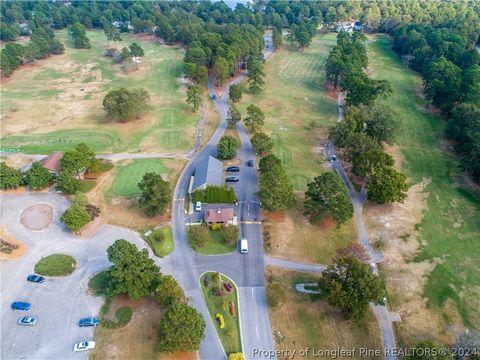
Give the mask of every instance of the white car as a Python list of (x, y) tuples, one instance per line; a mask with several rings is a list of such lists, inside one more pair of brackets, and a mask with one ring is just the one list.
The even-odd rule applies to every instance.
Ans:
[(196, 212), (200, 212), (202, 209), (202, 203), (199, 201), (197, 201), (195, 205), (195, 210)]
[(75, 344), (74, 347), (74, 351), (76, 352), (90, 350), (94, 348), (96, 344), (95, 341), (83, 341), (83, 342)]
[(20, 318), (19, 318), (17, 322), (19, 325), (23, 325), (32, 326), (36, 325), (37, 321), (38, 320), (34, 317), (30, 316), (25, 316)]
[(245, 239), (241, 239), (240, 244), (240, 252), (244, 254), (248, 253), (248, 240), (244, 238)]

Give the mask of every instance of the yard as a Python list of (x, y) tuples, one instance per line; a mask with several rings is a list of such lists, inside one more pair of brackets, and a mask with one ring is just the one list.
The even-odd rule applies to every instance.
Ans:
[(154, 230), (149, 236), (144, 236), (145, 239), (149, 245), (150, 245), (156, 256), (163, 257), (169, 254), (173, 250), (174, 244), (172, 236), (172, 231), (170, 226), (163, 226), (158, 229)]
[[(308, 348), (317, 352), (339, 349), (366, 348), (372, 350), (382, 350), (382, 342), (378, 324), (373, 313), (369, 311), (365, 319), (356, 324), (346, 320), (344, 316), (317, 295), (309, 295), (296, 292), (294, 284), (314, 282), (318, 280), (318, 276), (304, 273), (300, 273), (270, 267), (266, 268), (266, 280), (267, 298), (270, 304), (269, 311), (271, 326), (276, 344), (276, 350), (296, 350), (298, 355), (300, 350)], [(272, 306), (271, 299), (272, 295), (277, 299), (282, 299), (278, 305)], [(319, 359), (318, 355), (314, 356), (311, 350), (305, 359)], [(357, 354), (356, 358), (375, 359), (375, 357), (361, 356)], [(321, 358), (331, 358), (330, 355)]]
[(203, 255), (211, 255), (231, 253), (231, 252), (235, 251), (237, 245), (236, 242), (232, 244), (229, 244), (225, 242), (221, 233), (219, 230), (214, 230), (208, 229), (208, 237), (203, 246), (197, 246), (194, 241), (192, 233), (190, 227), (197, 226), (205, 226), (203, 225), (195, 225), (189, 226), (187, 225), (186, 233), (188, 242), (191, 248), (197, 252)]
[[(27, 66), (15, 72), (9, 80), (2, 82), (2, 99), (0, 105), (2, 120), (2, 146), (20, 148), (28, 153), (48, 153), (55, 150), (67, 150), (84, 141), (94, 150), (99, 152), (142, 151), (184, 151), (190, 148), (195, 140), (196, 124), (200, 117), (200, 112), (192, 113), (185, 101), (185, 86), (181, 81), (183, 62), (183, 50), (159, 44), (152, 37), (122, 34), (123, 41), (118, 44), (119, 48), (127, 46), (133, 41), (139, 42), (146, 52), (138, 69), (125, 75), (118, 65), (114, 65), (103, 53), (107, 45), (103, 31), (88, 31), (87, 35), (92, 45), (92, 49), (73, 49), (67, 30), (57, 31), (57, 37), (65, 44), (65, 54), (52, 56), (47, 59), (38, 61), (34, 66)], [(150, 93), (152, 108), (142, 119), (126, 124), (114, 123), (107, 120), (101, 102), (108, 91), (117, 87), (144, 87)]]
[[(400, 309), (403, 321), (398, 328), (401, 340), (411, 346), (420, 338), (435, 336), (448, 343), (455, 340), (450, 330), (453, 324), (473, 328), (480, 328), (480, 256), (480, 240), (480, 207), (478, 187), (473, 186), (459, 171), (459, 160), (452, 154), (451, 149), (442, 136), (446, 122), (427, 108), (422, 92), (422, 82), (418, 74), (406, 69), (391, 48), (390, 39), (384, 36), (373, 37), (369, 47), (370, 67), (375, 77), (390, 80), (395, 93), (385, 102), (401, 115), (404, 125), (399, 141), (399, 149), (389, 149), (401, 163), (402, 170), (411, 178), (412, 187), (405, 205), (395, 205), (389, 208), (369, 209), (368, 214), (372, 230), (388, 237), (386, 252), (387, 260), (385, 267), (389, 278), (388, 283), (393, 305)], [(418, 214), (411, 219), (410, 228), (405, 228), (405, 221), (411, 218), (411, 214)]]
[[(227, 355), (231, 353), (242, 352), (241, 336), (240, 332), (238, 306), (237, 289), (233, 282), (223, 274), (219, 274), (218, 282), (213, 272), (208, 272), (200, 277), (200, 284), (205, 301), (215, 327), (217, 331), (225, 351)], [(224, 327), (220, 328), (218, 323), (215, 317), (217, 313), (222, 314), (224, 321)], [(230, 293), (225, 290), (223, 283), (230, 283), (233, 287)], [(221, 288), (223, 296), (219, 296), (213, 295), (214, 290)], [(205, 278), (209, 278), (206, 284)], [(218, 283), (220, 281), (220, 287)]]

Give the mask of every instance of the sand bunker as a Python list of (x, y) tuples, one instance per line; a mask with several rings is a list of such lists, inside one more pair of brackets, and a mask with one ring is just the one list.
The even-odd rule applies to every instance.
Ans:
[(43, 230), (51, 224), (53, 217), (53, 209), (50, 205), (46, 204), (38, 204), (29, 207), (24, 210), (23, 211), (20, 218), (21, 223), (29, 230), (38, 231)]
[(0, 226), (0, 259), (14, 259), (19, 257), (23, 255), (25, 251), (25, 245), (21, 242), (14, 238), (8, 233)]

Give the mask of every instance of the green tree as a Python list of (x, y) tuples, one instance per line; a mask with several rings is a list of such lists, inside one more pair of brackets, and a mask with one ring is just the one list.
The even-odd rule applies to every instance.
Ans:
[(270, 137), (266, 134), (262, 132), (257, 132), (252, 136), (251, 140), (252, 146), (257, 154), (263, 155), (271, 151), (273, 147), (273, 143)]
[(213, 68), (218, 81), (219, 81), (220, 85), (223, 85), (226, 80), (230, 77), (229, 65), (226, 59), (220, 56), (216, 58)]
[(117, 239), (114, 244), (107, 248), (108, 260), (113, 264), (109, 269), (110, 279), (108, 286), (108, 292), (111, 294), (126, 294), (132, 299), (137, 299), (148, 296), (152, 290), (152, 285), (160, 274), (160, 269), (149, 256), (147, 249), (139, 250), (135, 244), (123, 239)]
[(159, 346), (162, 351), (169, 353), (183, 351), (195, 351), (199, 349), (202, 338), (203, 339), (206, 324), (202, 316), (191, 306), (183, 304), (175, 304), (168, 309), (162, 318), (158, 330)]
[(236, 107), (232, 104), (229, 109), (228, 111), (227, 120), (226, 118), (228, 128), (231, 129), (235, 128), (236, 124), (240, 122), (241, 120), (241, 114)]
[(21, 172), (9, 166), (4, 162), (0, 162), (0, 189), (14, 189), (19, 187), (22, 183), (22, 176)]
[(183, 303), (185, 300), (185, 296), (183, 290), (173, 276), (169, 275), (162, 275), (158, 284), (154, 292), (154, 299), (165, 309), (175, 304), (179, 303)]
[(235, 158), (237, 149), (239, 145), (237, 139), (233, 137), (226, 135), (224, 136), (222, 136), (222, 137), (217, 145), (218, 158), (223, 160), (227, 160)]
[(275, 50), (280, 49), (280, 48), (282, 44), (282, 37), (281, 30), (274, 28), (272, 34), (272, 41), (273, 49)]
[(393, 157), (386, 153), (381, 149), (374, 149), (363, 153), (354, 158), (352, 162), (352, 171), (355, 175), (363, 177), (370, 176), (385, 167), (389, 167), (394, 165), (394, 161)]
[(230, 245), (235, 244), (238, 239), (239, 235), (239, 230), (237, 226), (229, 225), (228, 226), (224, 226), (221, 230), (221, 232), (223, 239), (226, 243)]
[(196, 247), (203, 247), (210, 237), (209, 231), (206, 226), (200, 225), (196, 225), (198, 226), (190, 226), (191, 236), (192, 236), (192, 240)]
[(125, 65), (128, 63), (132, 61), (132, 54), (129, 48), (127, 47), (123, 47), (121, 51), (121, 57), (124, 64)]
[(348, 194), (347, 190), (339, 176), (333, 172), (326, 172), (319, 176), (315, 177), (313, 182), (309, 183), (305, 195), (305, 210), (304, 214), (309, 217), (310, 221), (315, 224), (321, 221), (327, 213), (331, 215), (338, 228), (353, 216), (354, 212), (353, 206)]
[(201, 89), (200, 86), (196, 85), (189, 85), (187, 91), (187, 97), (186, 101), (192, 105), (192, 108), (195, 113), (198, 110), (201, 105), (203, 101), (201, 93)]
[(45, 168), (44, 168), (40, 162), (34, 162), (30, 168), (26, 173), (25, 179), (27, 184), (29, 185), (31, 189), (40, 189), (44, 188), (49, 185), (53, 178), (52, 174)]
[(366, 133), (380, 144), (384, 142), (392, 146), (401, 129), (401, 124), (400, 115), (394, 111), (389, 106), (382, 104), (375, 104), (374, 106), (368, 109), (364, 109), (367, 114), (367, 119), (364, 123)]
[(251, 56), (247, 64), (249, 87), (250, 91), (254, 94), (257, 94), (262, 91), (264, 83), (263, 76), (265, 75), (263, 69), (263, 64), (259, 60), (252, 56)]
[(74, 201), (70, 207), (63, 213), (60, 219), (71, 232), (75, 232), (81, 229), (81, 228), (92, 220), (91, 215), (87, 211), (84, 204)]
[(326, 296), (329, 303), (338, 308), (349, 318), (355, 320), (359, 320), (363, 318), (368, 309), (370, 301), (377, 304), (382, 301), (386, 293), (384, 279), (374, 274), (366, 263), (362, 262), (353, 256), (347, 256), (339, 258), (323, 272), (319, 285), (321, 290)]
[(137, 69), (138, 67), (138, 60), (139, 58), (144, 56), (144, 51), (142, 47), (136, 42), (132, 42), (129, 47), (131, 56), (134, 57), (135, 57), (135, 63)]
[(247, 107), (247, 117), (243, 118), (246, 126), (250, 132), (254, 132), (258, 131), (260, 127), (264, 125), (264, 122), (265, 116), (261, 109), (255, 105), (253, 104), (252, 104)]
[(72, 150), (66, 151), (60, 161), (61, 165), (62, 172), (74, 173), (76, 176), (80, 176), (81, 173), (89, 170), (96, 165), (98, 161), (95, 156), (95, 153), (84, 143), (80, 143)]
[(295, 206), (296, 200), (293, 192), (293, 188), (283, 167), (280, 160), (276, 156), (269, 154), (260, 160), (259, 165), (260, 176), (259, 177), (259, 188), (258, 195), (262, 203), (262, 207), (268, 210), (285, 210)]
[(140, 118), (145, 111), (149, 109), (150, 96), (146, 90), (141, 88), (129, 90), (125, 88), (119, 88), (110, 91), (105, 97), (103, 101), (103, 106), (106, 111), (109, 118), (117, 121), (126, 122), (136, 118)]
[(382, 204), (393, 202), (398, 202), (403, 203), (403, 201), (407, 196), (406, 192), (408, 191), (407, 179), (405, 175), (397, 171), (392, 167), (382, 167), (369, 177), (369, 180), (367, 185), (368, 193), (368, 199), (377, 203)]
[(81, 181), (77, 178), (76, 177), (74, 173), (70, 171), (62, 171), (57, 179), (56, 189), (68, 194), (73, 194), (77, 192), (80, 188), (81, 184)]
[(80, 49), (87, 49), (91, 48), (91, 46), (89, 40), (86, 35), (85, 27), (81, 24), (77, 22), (76, 22), (69, 28), (69, 32), (73, 40), (74, 46), (75, 48)]
[(163, 214), (171, 200), (171, 190), (169, 182), (163, 180), (161, 175), (156, 173), (151, 172), (144, 175), (142, 181), (138, 183), (138, 187), (141, 191), (141, 195), (139, 201), (139, 205), (144, 211), (146, 215), (152, 217), (158, 214)]
[(231, 84), (229, 88), (229, 99), (234, 103), (238, 102), (241, 100), (242, 96), (242, 88), (241, 84)]

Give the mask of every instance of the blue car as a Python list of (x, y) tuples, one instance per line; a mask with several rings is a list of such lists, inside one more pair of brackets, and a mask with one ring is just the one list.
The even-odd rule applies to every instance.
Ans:
[(215, 95), (213, 95), (212, 98), (212, 100), (217, 100), (217, 96)]
[(20, 310), (27, 311), (31, 308), (31, 304), (26, 302), (15, 302), (11, 304), (12, 311), (13, 310)]
[(82, 327), (87, 327), (96, 326), (100, 323), (99, 319), (95, 318), (84, 318), (79, 321), (79, 326)]
[(27, 281), (32, 282), (39, 283), (43, 283), (45, 279), (43, 276), (37, 275), (30, 275), (27, 277)]

